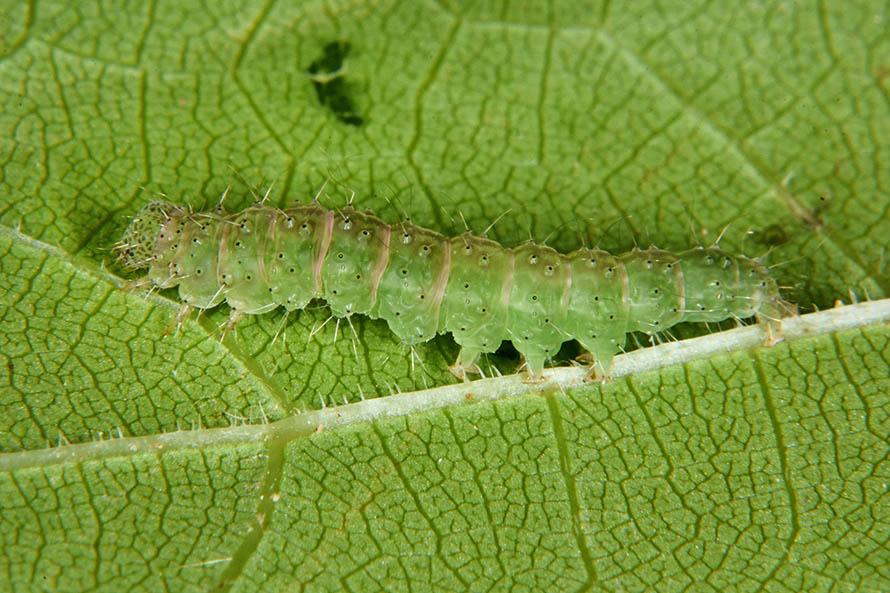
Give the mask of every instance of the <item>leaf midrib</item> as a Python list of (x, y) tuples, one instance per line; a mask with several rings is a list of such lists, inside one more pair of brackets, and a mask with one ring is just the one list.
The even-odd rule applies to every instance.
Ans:
[[(529, 382), (521, 375), (515, 374), (409, 392), (296, 414), (271, 423), (187, 430), (161, 434), (121, 438), (0, 454), (0, 472), (65, 463), (81, 463), (86, 461), (179, 450), (262, 442), (272, 438), (285, 442), (318, 432), (358, 423), (368, 423), (383, 419), (523, 395), (564, 391), (586, 386), (587, 369), (580, 367), (545, 368), (544, 382)], [(757, 324), (686, 340), (641, 349), (616, 357), (612, 370), (612, 380), (723, 354), (759, 348), (767, 337), (767, 331)], [(855, 331), (871, 326), (890, 322), (890, 298), (841, 307), (791, 318), (783, 322), (784, 342), (790, 342), (842, 331)]]

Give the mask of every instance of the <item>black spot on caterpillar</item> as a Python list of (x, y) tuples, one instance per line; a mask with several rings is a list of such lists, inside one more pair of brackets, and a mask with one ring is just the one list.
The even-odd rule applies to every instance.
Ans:
[(280, 209), (259, 204), (233, 214), (220, 207), (203, 214), (159, 201), (146, 205), (132, 221), (115, 251), (129, 268), (148, 268), (148, 281), (161, 288), (178, 287), (180, 299), (192, 308), (213, 308), (225, 300), (232, 309), (232, 322), (245, 314), (262, 314), (282, 306), (289, 310), (303, 309), (315, 298), (325, 299), (335, 317), (363, 314), (384, 320), (403, 343), (414, 345), (449, 331), (462, 348), (451, 371), (459, 377), (475, 371), (478, 355), (495, 351), (504, 340), (509, 340), (526, 360), (531, 376), (540, 376), (546, 360), (556, 353), (564, 341), (576, 339), (605, 374), (629, 332), (639, 331), (653, 335), (683, 321), (710, 322), (756, 316), (773, 330), (786, 307), (768, 270), (755, 259), (731, 255), (716, 247), (700, 247), (674, 254), (657, 248), (635, 249), (618, 257), (597, 249), (582, 248), (566, 255), (534, 242), (510, 248), (470, 233), (450, 238), (408, 223), (390, 225), (370, 213), (353, 209), (329, 210), (315, 203)]

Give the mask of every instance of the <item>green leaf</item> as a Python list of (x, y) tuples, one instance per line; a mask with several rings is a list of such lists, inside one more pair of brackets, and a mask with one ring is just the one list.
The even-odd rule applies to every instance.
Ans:
[[(0, 0), (0, 550), (0, 591), (303, 591), (513, 590), (880, 591), (890, 589), (890, 348), (887, 319), (890, 182), (890, 13), (883, 3), (465, 2), (140, 3), (126, 6)], [(768, 257), (787, 297), (807, 312), (849, 299), (876, 301), (790, 320), (785, 342), (768, 349), (757, 326), (636, 351), (616, 361), (615, 379), (604, 385), (583, 384), (580, 370), (556, 369), (542, 385), (512, 375), (457, 386), (447, 370), (458, 348), (446, 335), (409, 352), (381, 322), (358, 319), (338, 327), (321, 304), (286, 318), (279, 312), (247, 319), (221, 341), (226, 308), (179, 320), (176, 295), (125, 290), (130, 277), (113, 262), (110, 249), (139, 207), (163, 192), (172, 202), (211, 207), (229, 186), (227, 207), (243, 208), (272, 187), (267, 200), (280, 206), (317, 196), (328, 208), (354, 204), (451, 235), (472, 228), (510, 246), (532, 237), (565, 251), (593, 242), (616, 253), (647, 242), (676, 250), (718, 239), (726, 250)], [(509, 373), (518, 360), (506, 352), (489, 358), (490, 368)], [(707, 334), (706, 327), (680, 327), (679, 337)]]

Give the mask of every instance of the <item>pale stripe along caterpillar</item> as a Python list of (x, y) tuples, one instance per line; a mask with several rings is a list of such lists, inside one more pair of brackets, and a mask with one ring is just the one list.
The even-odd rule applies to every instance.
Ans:
[(237, 213), (228, 213), (220, 206), (206, 214), (156, 201), (139, 211), (115, 250), (130, 268), (148, 268), (148, 280), (159, 288), (179, 287), (180, 299), (188, 306), (206, 310), (226, 301), (232, 309), (232, 324), (243, 314), (262, 314), (283, 305), (288, 311), (305, 308), (313, 298), (325, 299), (335, 317), (363, 314), (385, 320), (401, 341), (412, 346), (442, 333), (451, 332), (461, 349), (451, 372), (460, 377), (477, 370), (478, 355), (494, 351), (508, 339), (525, 359), (531, 376), (540, 376), (546, 362), (566, 340), (577, 339), (605, 374), (631, 331), (655, 334), (683, 321), (710, 322), (756, 316), (774, 331), (783, 307), (777, 285), (763, 265), (754, 259), (731, 255), (716, 247), (696, 248), (675, 254), (655, 248), (635, 249), (618, 257), (597, 249), (583, 248), (566, 255), (531, 242), (511, 248), (469, 233), (450, 238), (405, 222), (391, 226), (370, 213), (351, 209), (329, 210), (316, 203), (280, 209), (259, 204)]

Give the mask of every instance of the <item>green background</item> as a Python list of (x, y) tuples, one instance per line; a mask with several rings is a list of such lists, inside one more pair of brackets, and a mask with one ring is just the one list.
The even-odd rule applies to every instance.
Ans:
[[(413, 358), (381, 322), (329, 323), (322, 305), (283, 319), (281, 312), (248, 319), (220, 344), (225, 307), (176, 325), (176, 295), (125, 292), (127, 278), (109, 251), (140, 206), (160, 195), (203, 209), (231, 185), (228, 207), (243, 208), (274, 183), (269, 200), (279, 206), (316, 196), (329, 208), (354, 202), (392, 222), (406, 218), (442, 233), (480, 232), (503, 214), (489, 235), (510, 246), (532, 238), (566, 251), (590, 243), (616, 252), (651, 243), (676, 250), (721, 239), (726, 250), (767, 257), (787, 296), (805, 310), (890, 294), (887, 254), (890, 237), (890, 6), (885, 2), (336, 2), (0, 2), (0, 469), (0, 591), (321, 591), (512, 590), (877, 591), (890, 589), (890, 409), (887, 329), (877, 326), (703, 361), (564, 393), (522, 397), (355, 425), (295, 440), (272, 423), (264, 439), (219, 445), (210, 428), (280, 420), (308, 409), (448, 383), (456, 346), (447, 336), (423, 345)], [(342, 81), (364, 125), (347, 125), (319, 101), (306, 69), (337, 39), (350, 43)], [(127, 436), (135, 444), (182, 429), (189, 446), (102, 456), (77, 447)], [(45, 464), (36, 453), (50, 445), (72, 448), (67, 462)], [(516, 361), (506, 354), (490, 360), (506, 371)]]

